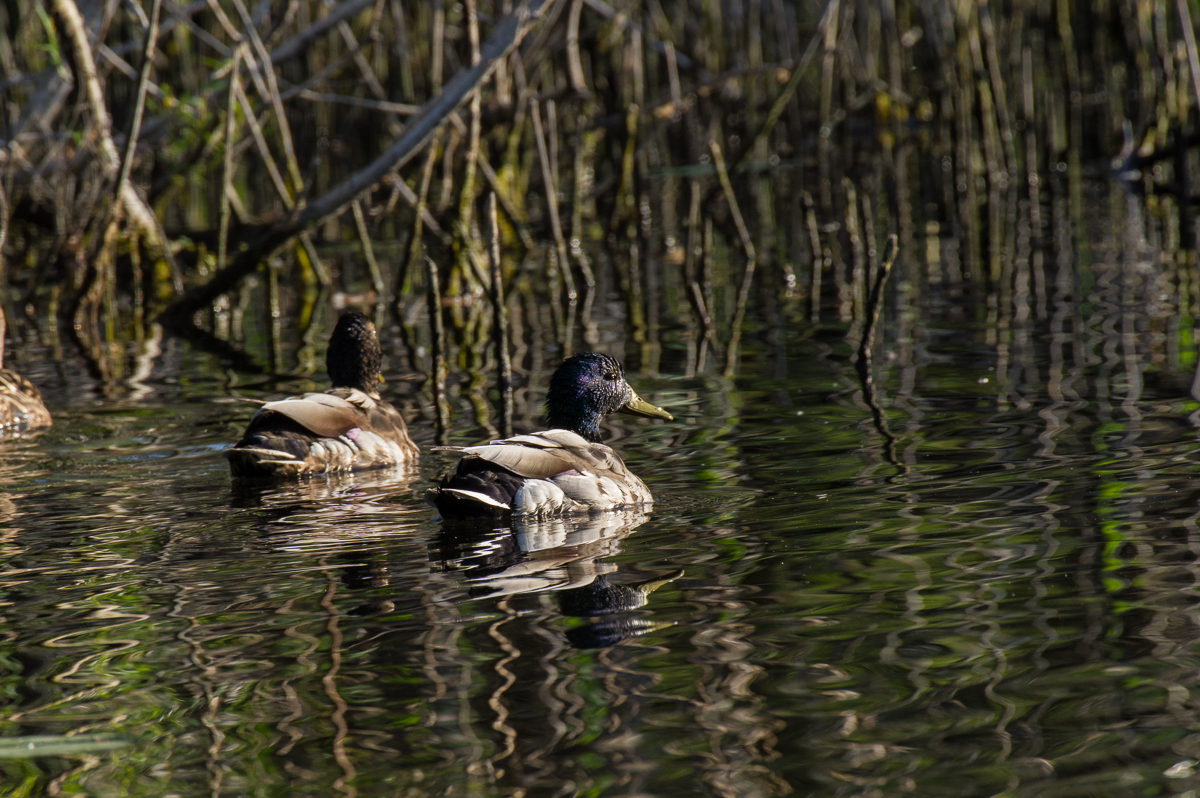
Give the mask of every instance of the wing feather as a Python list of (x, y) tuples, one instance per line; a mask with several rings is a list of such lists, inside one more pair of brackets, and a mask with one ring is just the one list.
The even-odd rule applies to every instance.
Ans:
[(521, 477), (537, 479), (546, 479), (574, 468), (569, 459), (556, 450), (548, 450), (518, 445), (499, 444), (465, 448), (464, 453), (486, 460)]
[(256, 417), (267, 412), (280, 413), (321, 437), (336, 438), (363, 424), (363, 414), (360, 408), (345, 399), (325, 393), (311, 393), (300, 396), (267, 403), (256, 413)]

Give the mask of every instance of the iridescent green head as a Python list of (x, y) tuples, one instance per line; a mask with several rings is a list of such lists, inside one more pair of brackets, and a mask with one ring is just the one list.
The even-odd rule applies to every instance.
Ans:
[(673, 420), (669, 413), (640, 399), (626, 381), (620, 363), (612, 357), (598, 353), (581, 353), (565, 360), (552, 375), (545, 405), (548, 421), (551, 427), (570, 430), (593, 442), (600, 442), (600, 421), (611, 412), (623, 412), (635, 415)]

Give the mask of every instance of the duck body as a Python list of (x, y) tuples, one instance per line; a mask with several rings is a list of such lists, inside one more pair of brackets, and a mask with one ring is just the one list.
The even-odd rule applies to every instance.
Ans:
[(419, 452), (409, 437), (403, 416), (391, 405), (380, 398), (373, 385), (378, 382), (382, 358), (374, 326), (361, 313), (350, 311), (342, 315), (332, 336), (326, 360), (333, 387), (324, 392), (314, 392), (266, 403), (256, 412), (240, 442), (224, 452), (234, 477), (287, 477), (379, 467), (408, 465), (416, 461)]
[(457, 465), (455, 475), (442, 485), (427, 492), (427, 499), (446, 517), (545, 516), (586, 511), (602, 511), (651, 504), (653, 497), (643, 481), (628, 470), (621, 458), (607, 445), (591, 442), (571, 430), (553, 429), (496, 441), (486, 445), (453, 449), (464, 455)]
[(240, 442), (224, 452), (234, 477), (273, 476), (295, 476), (388, 466), (403, 466), (416, 460), (417, 450), (408, 437), (406, 424), (398, 411), (387, 403), (356, 389), (332, 389), (326, 392), (305, 394), (265, 404), (256, 412)]
[(52, 418), (45, 406), (39, 391), (31, 382), (12, 370), (0, 368), (0, 432), (9, 433), (21, 432), (33, 428), (52, 425)]
[(553, 375), (545, 407), (552, 429), (508, 438), (477, 446), (444, 448), (463, 454), (454, 474), (426, 492), (426, 499), (445, 518), (543, 517), (571, 513), (604, 511), (650, 505), (654, 499), (645, 484), (627, 468), (618, 454), (600, 441), (600, 422), (605, 414), (616, 411), (671, 420), (670, 414), (641, 400), (625, 382), (619, 362), (605, 355), (589, 352), (566, 360)]

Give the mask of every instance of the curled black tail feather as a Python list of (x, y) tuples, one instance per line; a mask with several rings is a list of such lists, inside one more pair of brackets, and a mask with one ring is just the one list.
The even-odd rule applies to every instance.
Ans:
[[(443, 480), (440, 485), (427, 491), (426, 498), (446, 518), (500, 518), (510, 514), (513, 501), (526, 480), (480, 458), (467, 456), (460, 461), (455, 474)], [(495, 505), (474, 497), (470, 494), (486, 497)]]

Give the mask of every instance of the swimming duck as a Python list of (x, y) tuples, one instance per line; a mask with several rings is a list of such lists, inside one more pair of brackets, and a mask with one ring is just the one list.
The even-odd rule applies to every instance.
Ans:
[(565, 360), (553, 374), (545, 406), (550, 429), (471, 447), (444, 447), (463, 454), (454, 475), (427, 491), (426, 498), (446, 518), (495, 518), (507, 516), (543, 516), (582, 511), (605, 510), (653, 503), (650, 491), (612, 449), (600, 442), (600, 421), (612, 411), (673, 421), (671, 414), (640, 399), (625, 380), (619, 361), (600, 353), (584, 353)]
[(12, 370), (3, 368), (3, 344), (6, 326), (3, 310), (0, 308), (0, 432), (10, 433), (19, 432), (36, 427), (52, 425), (52, 418), (45, 406), (38, 390), (32, 383)]
[(382, 355), (375, 327), (362, 313), (351, 310), (342, 314), (331, 337), (326, 356), (326, 365), (332, 388), (322, 393), (309, 393), (264, 404), (253, 417), (242, 439), (233, 447), (224, 451), (234, 477), (291, 476), (385, 466), (399, 466), (415, 462), (419, 451), (409, 438), (403, 416), (391, 405), (380, 398), (376, 385), (383, 380), (380, 374)]

